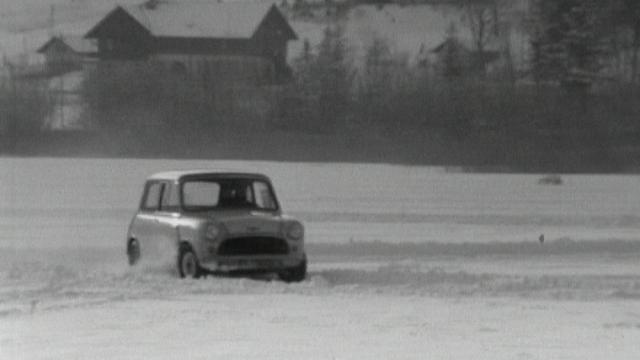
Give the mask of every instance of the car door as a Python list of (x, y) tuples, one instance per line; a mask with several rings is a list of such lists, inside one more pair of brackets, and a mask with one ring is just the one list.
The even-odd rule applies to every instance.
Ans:
[(163, 254), (174, 255), (177, 248), (178, 240), (178, 223), (180, 216), (180, 208), (178, 196), (178, 183), (166, 181), (162, 183), (162, 189), (160, 197), (160, 204), (155, 214), (156, 228), (155, 236), (157, 245), (159, 249)]
[(150, 181), (145, 184), (145, 189), (138, 213), (134, 221), (133, 231), (133, 235), (140, 243), (142, 256), (151, 255), (157, 251), (157, 247), (156, 240), (160, 232), (159, 227), (158, 213), (164, 187), (163, 181)]

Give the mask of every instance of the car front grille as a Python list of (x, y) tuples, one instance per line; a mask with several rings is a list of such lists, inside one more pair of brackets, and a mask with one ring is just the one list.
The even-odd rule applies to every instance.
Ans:
[(289, 248), (287, 242), (283, 239), (272, 237), (243, 237), (239, 238), (228, 239), (222, 242), (218, 249), (218, 255), (283, 255), (289, 253)]

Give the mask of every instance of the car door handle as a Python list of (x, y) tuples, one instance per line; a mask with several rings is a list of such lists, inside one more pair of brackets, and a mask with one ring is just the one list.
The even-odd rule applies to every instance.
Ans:
[(250, 226), (246, 228), (248, 229), (247, 230), (251, 232), (257, 232), (259, 229), (259, 227), (255, 226)]

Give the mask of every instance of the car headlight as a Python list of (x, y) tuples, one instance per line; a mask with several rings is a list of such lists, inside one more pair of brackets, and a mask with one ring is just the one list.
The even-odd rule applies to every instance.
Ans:
[(215, 240), (218, 236), (220, 232), (220, 231), (219, 227), (215, 224), (208, 224), (208, 225), (205, 232), (205, 237), (210, 240)]
[(294, 222), (289, 225), (287, 231), (287, 237), (288, 237), (294, 240), (300, 240), (304, 235), (304, 230), (303, 226), (299, 223), (298, 222)]

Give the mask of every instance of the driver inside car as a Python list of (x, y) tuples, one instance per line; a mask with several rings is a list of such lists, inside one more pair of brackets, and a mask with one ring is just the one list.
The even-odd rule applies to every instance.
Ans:
[(251, 188), (244, 184), (232, 183), (222, 187), (220, 197), (220, 205), (223, 207), (245, 207), (252, 206), (251, 195)]

